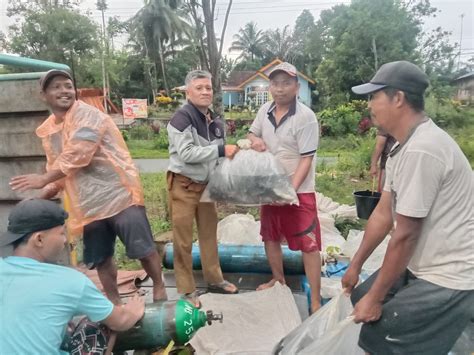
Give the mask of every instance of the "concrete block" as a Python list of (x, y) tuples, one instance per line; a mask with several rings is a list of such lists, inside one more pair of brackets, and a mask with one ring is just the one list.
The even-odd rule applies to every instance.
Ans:
[(40, 140), (35, 133), (36, 128), (48, 117), (49, 113), (45, 111), (46, 112), (30, 113), (20, 113), (0, 114), (0, 157), (17, 157), (40, 156), (44, 156), (45, 154)]
[(10, 112), (30, 112), (47, 111), (47, 107), (40, 97), (40, 87), (37, 79), (32, 80), (1, 81), (0, 82), (0, 103), (1, 111), (5, 113)]
[(0, 234), (4, 233), (7, 229), (8, 223), (8, 218), (10, 211), (19, 201), (0, 201)]
[(9, 183), (11, 178), (18, 175), (21, 175), (37, 173), (41, 174), (45, 172), (46, 159), (42, 157), (34, 157), (32, 158), (1, 159), (0, 160), (0, 200), (21, 200), (25, 198), (37, 197), (39, 191), (34, 190), (21, 193), (15, 192), (10, 188)]

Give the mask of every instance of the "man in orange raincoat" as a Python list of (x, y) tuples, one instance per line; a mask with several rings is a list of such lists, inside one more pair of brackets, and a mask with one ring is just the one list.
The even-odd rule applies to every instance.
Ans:
[(32, 174), (13, 177), (10, 183), (13, 190), (23, 191), (33, 189), (41, 189), (40, 198), (51, 198), (64, 189), (70, 201), (70, 207), (68, 225), (70, 232), (74, 234), (83, 233), (84, 255), (84, 263), (90, 268), (97, 267), (99, 278), (109, 299), (116, 304), (121, 303), (117, 285), (117, 269), (113, 259), (115, 241), (117, 234), (125, 246), (128, 257), (140, 260), (144, 269), (153, 280), (153, 300), (161, 300), (167, 298), (161, 274), (161, 265), (145, 210), (143, 193), (138, 173), (120, 131), (110, 117), (99, 110), (81, 101), (76, 101), (76, 93), (72, 77), (68, 72), (60, 70), (50, 70), (40, 79), (41, 93), (43, 99), (53, 112), (36, 130), (36, 134), (40, 137), (47, 156), (46, 174)]

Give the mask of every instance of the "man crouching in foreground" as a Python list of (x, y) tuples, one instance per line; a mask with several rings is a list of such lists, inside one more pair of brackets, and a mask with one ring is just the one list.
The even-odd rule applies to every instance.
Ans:
[[(67, 354), (60, 347), (66, 332), (68, 322), (76, 315), (85, 315), (93, 322), (101, 322), (114, 331), (125, 331), (132, 327), (144, 315), (144, 300), (137, 296), (132, 297), (126, 305), (117, 306), (103, 296), (89, 278), (74, 269), (54, 264), (59, 258), (66, 244), (65, 227), (66, 212), (54, 202), (40, 199), (32, 199), (20, 202), (10, 213), (8, 231), (0, 237), (0, 247), (13, 245), (14, 251), (12, 256), (0, 259), (0, 312), (2, 319), (0, 323), (0, 353), (5, 354)], [(106, 343), (103, 349), (96, 348), (94, 354), (101, 354), (108, 348)]]

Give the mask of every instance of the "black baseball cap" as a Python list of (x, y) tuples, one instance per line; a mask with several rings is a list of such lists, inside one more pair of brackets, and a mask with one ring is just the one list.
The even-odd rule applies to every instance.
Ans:
[(64, 224), (68, 216), (67, 212), (56, 203), (50, 200), (38, 199), (31, 199), (27, 200), (24, 200), (17, 204), (11, 211), (8, 220), (7, 232), (0, 236), (0, 247), (6, 246), (27, 235), (36, 232), (50, 229)]
[(53, 78), (57, 76), (62, 76), (74, 81), (71, 74), (67, 71), (66, 70), (52, 69), (47, 72), (40, 78), (39, 83), (42, 91), (46, 91), (45, 90)]
[(369, 94), (387, 87), (391, 87), (403, 91), (410, 93), (423, 95), (426, 89), (429, 85), (429, 80), (427, 75), (416, 65), (407, 61), (396, 61), (394, 62), (387, 63), (381, 66), (369, 83), (364, 84), (352, 87), (352, 91), (356, 94), (362, 95)]

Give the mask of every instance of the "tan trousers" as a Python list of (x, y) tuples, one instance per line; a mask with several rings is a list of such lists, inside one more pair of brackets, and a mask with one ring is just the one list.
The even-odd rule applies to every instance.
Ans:
[(189, 178), (168, 171), (167, 178), (169, 197), (169, 204), (173, 230), (174, 268), (177, 288), (179, 293), (188, 293), (193, 292), (196, 288), (193, 276), (192, 267), (193, 220), (196, 219), (198, 231), (198, 236), (202, 268), (204, 279), (209, 283), (219, 283), (223, 281), (223, 277), (219, 262), (217, 246), (217, 211), (214, 203), (199, 203), (205, 185), (193, 183)]

